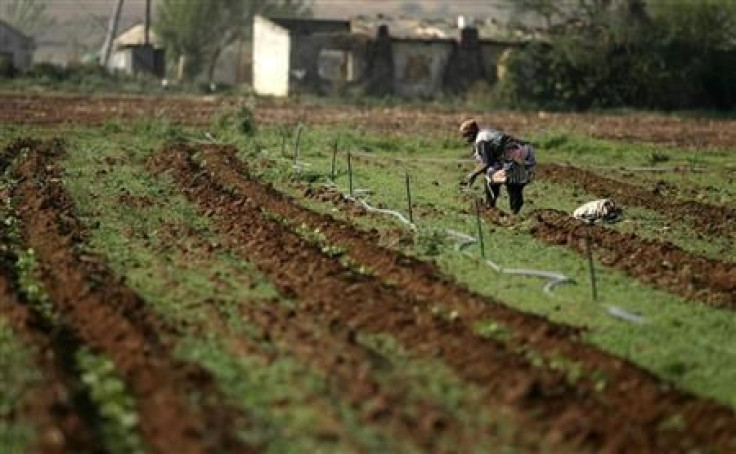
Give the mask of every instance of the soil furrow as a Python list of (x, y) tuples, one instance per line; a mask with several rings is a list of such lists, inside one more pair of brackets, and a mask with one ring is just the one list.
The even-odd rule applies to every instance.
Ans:
[(596, 173), (575, 167), (552, 164), (540, 165), (539, 177), (545, 181), (561, 184), (578, 184), (586, 191), (599, 197), (610, 198), (622, 205), (638, 206), (654, 210), (662, 214), (673, 222), (687, 221), (699, 232), (706, 235), (710, 235), (736, 237), (736, 209), (725, 206), (708, 204), (693, 200), (684, 201), (675, 199), (659, 194), (656, 187), (650, 190), (640, 186), (610, 179)]
[[(332, 319), (359, 332), (388, 332), (415, 353), (440, 357), (462, 377), (485, 388), (490, 405), (506, 405), (546, 434), (549, 441), (563, 440), (598, 449), (679, 450), (702, 446), (733, 450), (736, 419), (732, 410), (693, 396), (671, 390), (653, 376), (576, 340), (576, 331), (513, 311), (452, 284), (433, 266), (376, 246), (373, 235), (360, 233), (355, 228), (301, 208), (272, 189), (241, 177), (242, 165), (234, 157), (233, 149), (214, 148), (194, 150), (183, 146), (163, 151), (154, 166), (162, 170), (171, 169), (186, 195), (199, 203), (202, 209), (230, 239), (230, 245), (260, 267), (284, 293), (299, 297), (298, 309)], [(510, 342), (481, 338), (473, 333), (472, 322), (484, 319), (502, 319), (531, 348), (549, 352), (559, 351), (594, 368), (602, 368), (612, 381), (602, 390), (597, 390), (592, 380), (585, 378), (571, 385), (561, 373), (545, 368), (534, 368)], [(382, 279), (351, 272), (278, 222), (265, 220), (261, 209), (286, 217), (290, 223), (306, 222), (310, 228), (319, 228), (333, 244), (346, 247), (351, 258), (371, 267)], [(431, 309), (434, 304), (445, 304), (458, 311), (449, 317), (436, 316)], [(676, 415), (683, 419), (685, 428), (665, 429), (668, 420)], [(192, 162), (190, 154), (202, 151), (203, 167)]]
[(20, 416), (33, 423), (38, 430), (33, 451), (46, 453), (79, 452), (93, 452), (97, 443), (95, 422), (96, 415), (87, 396), (80, 392), (80, 380), (73, 370), (75, 345), (74, 339), (70, 339), (62, 332), (49, 327), (33, 310), (29, 308), (17, 291), (14, 275), (14, 257), (5, 250), (0, 265), (0, 313), (20, 338), (34, 348), (37, 366), (42, 373), (43, 379), (28, 390), (28, 397)]
[(148, 446), (157, 452), (204, 452), (243, 447), (232, 432), (232, 425), (238, 417), (224, 407), (208, 408), (196, 412), (187, 400), (195, 391), (206, 396), (217, 391), (211, 376), (198, 366), (176, 362), (172, 356), (174, 332), (145, 307), (145, 302), (112, 273), (101, 258), (80, 252), (78, 247), (85, 231), (74, 216), (73, 203), (61, 185), (60, 170), (55, 161), (63, 152), (61, 144), (56, 141), (32, 146), (26, 159), (22, 160), (16, 171), (18, 183), (13, 193), (21, 223), (21, 231), (27, 246), (33, 248), (40, 261), (40, 272), (44, 286), (62, 318), (80, 339), (92, 348), (109, 356), (136, 395), (140, 416), (141, 430)]
[(642, 239), (633, 234), (625, 234), (600, 226), (591, 226), (571, 217), (567, 213), (551, 210), (536, 211), (537, 223), (532, 231), (534, 236), (549, 244), (564, 245), (582, 254), (586, 253), (586, 238), (590, 235), (595, 253), (602, 264), (622, 270), (628, 275), (636, 279), (687, 298), (704, 302), (715, 307), (736, 310), (736, 264), (705, 258), (689, 253), (670, 243)]

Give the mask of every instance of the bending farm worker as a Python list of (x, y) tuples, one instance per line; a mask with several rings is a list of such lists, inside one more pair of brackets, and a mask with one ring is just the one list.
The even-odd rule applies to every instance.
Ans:
[(511, 211), (515, 214), (519, 213), (524, 203), (523, 192), (525, 186), (532, 180), (536, 163), (534, 149), (530, 144), (497, 130), (487, 128), (481, 129), (473, 118), (462, 122), (459, 132), (465, 140), (473, 145), (473, 156), (477, 163), (475, 169), (466, 176), (465, 184), (472, 186), (479, 175), (484, 174), (484, 181), (485, 200), (488, 207), (495, 208), (500, 192), (501, 186), (505, 184), (509, 197)]

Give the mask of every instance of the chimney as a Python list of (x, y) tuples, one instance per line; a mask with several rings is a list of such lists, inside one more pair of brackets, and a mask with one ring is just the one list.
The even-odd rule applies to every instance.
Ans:
[(466, 20), (465, 16), (461, 15), (460, 14), (457, 18), (457, 28), (461, 30), (465, 28), (466, 26)]

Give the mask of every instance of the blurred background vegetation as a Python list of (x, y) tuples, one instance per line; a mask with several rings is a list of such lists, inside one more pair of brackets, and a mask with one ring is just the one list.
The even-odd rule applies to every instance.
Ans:
[(497, 99), (508, 104), (555, 109), (583, 109), (599, 107), (631, 107), (665, 109), (685, 109), (698, 108), (733, 109), (736, 104), (736, 2), (728, 0), (585, 0), (562, 2), (550, 0), (521, 0), (515, 5), (516, 21), (533, 15), (543, 21), (549, 33), (547, 40), (532, 42), (507, 60), (507, 76), (496, 88)]

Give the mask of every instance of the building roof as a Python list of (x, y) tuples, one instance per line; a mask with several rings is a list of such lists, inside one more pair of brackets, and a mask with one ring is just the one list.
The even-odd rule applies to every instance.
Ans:
[(31, 44), (35, 43), (34, 38), (24, 33), (10, 24), (0, 18), (0, 27), (22, 39), (29, 42)]
[(304, 18), (289, 18), (267, 17), (266, 19), (294, 33), (323, 33), (346, 32), (350, 32), (351, 28), (350, 22), (345, 20), (320, 19)]
[[(145, 44), (145, 26), (142, 22), (138, 24), (134, 25), (123, 32), (116, 37), (113, 42), (113, 48), (118, 49), (128, 47), (141, 46)], [(150, 44), (155, 47), (159, 47), (159, 40), (152, 27), (149, 32), (149, 36)]]
[[(375, 17), (357, 16), (351, 20), (351, 30), (356, 33), (374, 36), (381, 25), (387, 25), (391, 38), (403, 40), (458, 40), (460, 33), (459, 18), (455, 19), (444, 18), (438, 19), (421, 19), (401, 17), (395, 18), (380, 15)], [(464, 21), (464, 26), (472, 27), (478, 30), (480, 40), (487, 41), (516, 42), (528, 41), (534, 37), (530, 33), (511, 28), (493, 18), (484, 20)]]

